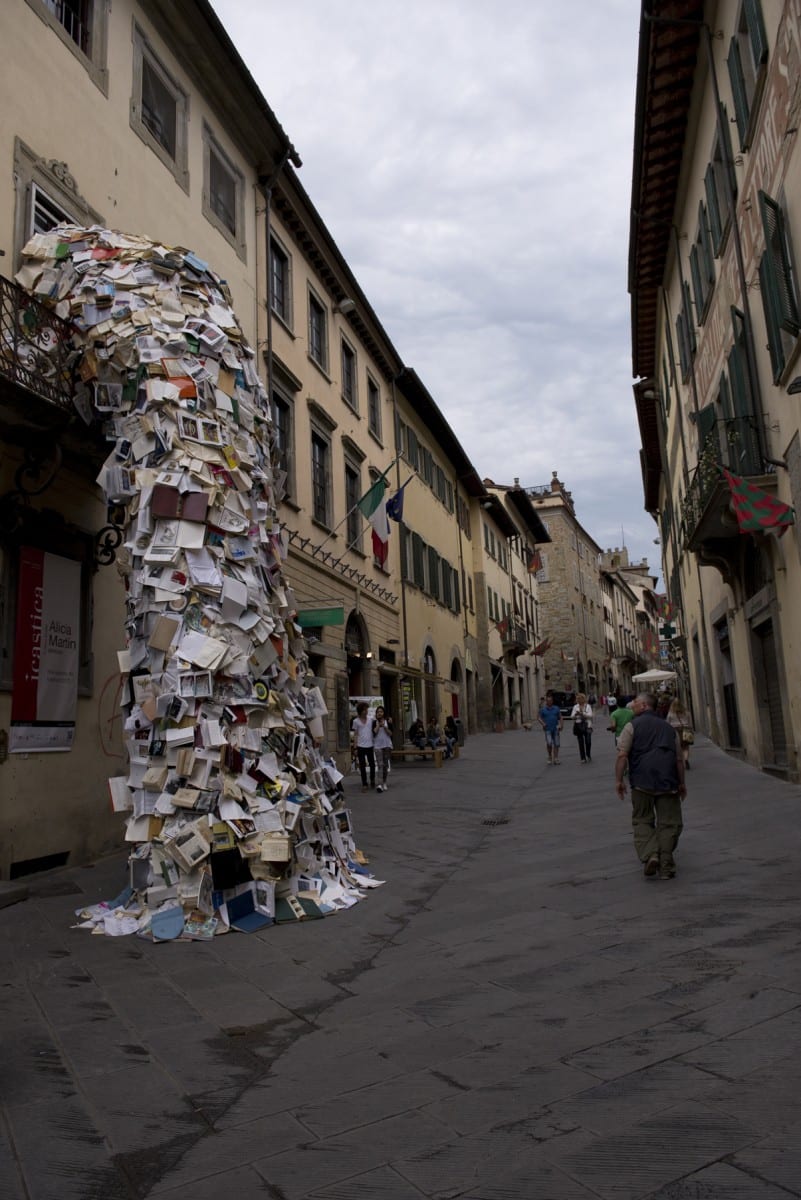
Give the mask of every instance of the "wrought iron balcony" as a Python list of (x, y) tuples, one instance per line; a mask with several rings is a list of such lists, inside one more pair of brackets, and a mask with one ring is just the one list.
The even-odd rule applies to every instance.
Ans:
[(519, 654), (525, 653), (528, 648), (529, 640), (527, 632), (524, 626), (514, 621), (508, 621), (505, 629), (502, 633), (501, 639), (504, 652), (515, 652)]
[[(10, 403), (20, 409), (20, 401), (35, 397), (71, 417), (74, 413), (72, 372), (77, 355), (72, 343), (72, 332), (69, 324), (14, 282), (0, 276), (0, 399), (4, 408)], [(33, 416), (26, 411), (23, 416)]]
[(743, 417), (718, 421), (703, 443), (696, 468), (690, 479), (683, 503), (681, 518), (681, 540), (686, 549), (699, 553), (703, 558), (727, 557), (726, 544), (739, 536), (739, 527), (731, 505), (731, 496), (728, 484), (722, 472), (724, 467), (734, 474), (746, 477), (768, 491), (775, 490), (776, 482), (775, 476), (762, 458), (753, 419)]

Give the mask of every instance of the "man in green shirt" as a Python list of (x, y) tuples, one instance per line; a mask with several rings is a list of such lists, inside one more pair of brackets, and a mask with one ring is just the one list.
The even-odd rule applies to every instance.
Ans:
[(624, 727), (634, 719), (634, 713), (627, 703), (616, 708), (610, 715), (610, 722), (606, 728), (615, 734), (615, 740), (616, 744)]

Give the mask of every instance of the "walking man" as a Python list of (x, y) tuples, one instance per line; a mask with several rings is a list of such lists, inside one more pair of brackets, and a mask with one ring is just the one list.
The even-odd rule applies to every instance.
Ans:
[(538, 715), (538, 720), (545, 733), (546, 745), (549, 765), (559, 765), (560, 732), (562, 728), (561, 710), (554, 702), (553, 693), (547, 692), (545, 702)]
[(656, 714), (656, 697), (649, 693), (640, 693), (630, 704), (635, 717), (622, 730), (618, 739), (615, 769), (617, 795), (624, 800), (626, 793), (625, 771), (628, 764), (631, 788), (633, 837), (636, 851), (648, 878), (658, 874), (660, 879), (672, 879), (676, 872), (674, 852), (683, 827), (681, 802), (686, 795), (683, 753), (678, 735), (668, 722)]

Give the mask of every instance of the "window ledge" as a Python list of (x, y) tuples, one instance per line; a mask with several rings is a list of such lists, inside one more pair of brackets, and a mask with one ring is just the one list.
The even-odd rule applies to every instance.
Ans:
[(376, 431), (368, 426), (368, 432), (371, 437), (382, 450), (385, 446), (380, 433)]
[(274, 307), (270, 306), (269, 310), (272, 318), (287, 334), (293, 341), (296, 340), (296, 336), (290, 324), (278, 313)]
[(326, 368), (318, 362), (318, 360), (314, 358), (312, 354), (307, 352), (307, 357), (308, 359), (319, 373), (324, 377), (329, 384), (334, 383)]
[(311, 523), (317, 528), (328, 534), (330, 539), (336, 540), (338, 536), (329, 526), (312, 515), (311, 519)]
[(362, 420), (361, 415), (358, 408), (343, 394), (342, 399), (343, 403), (346, 407), (357, 419)]

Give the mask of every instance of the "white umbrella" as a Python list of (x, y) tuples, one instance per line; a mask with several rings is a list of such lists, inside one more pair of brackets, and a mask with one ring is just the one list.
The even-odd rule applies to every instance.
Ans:
[(632, 677), (633, 682), (638, 683), (656, 683), (676, 679), (676, 672), (655, 668)]

